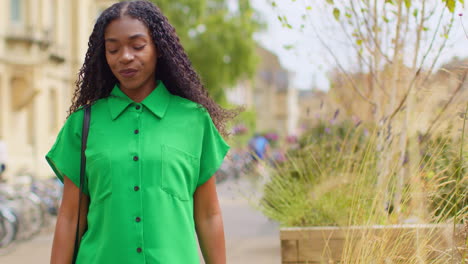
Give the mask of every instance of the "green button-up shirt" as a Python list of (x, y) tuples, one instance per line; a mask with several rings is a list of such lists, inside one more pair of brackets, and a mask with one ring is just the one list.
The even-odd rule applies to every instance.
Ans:
[[(206, 182), (220, 166), (229, 148), (214, 125), (208, 112), (192, 101), (170, 94), (163, 83), (159, 81), (156, 89), (140, 103), (136, 103), (123, 93), (117, 85), (113, 89), (110, 96), (96, 101), (92, 106), (91, 120), (87, 147), (86, 151), (87, 161), (85, 186), (83, 192), (89, 195), (88, 229), (83, 235), (76, 263), (86, 264), (95, 263), (123, 263), (127, 264), (138, 263), (186, 264), (199, 263), (198, 251), (194, 225), (193, 208), (193, 195), (197, 187)], [(80, 149), (84, 110), (80, 109), (70, 116), (61, 130), (52, 149), (46, 154), (46, 160), (62, 182), (65, 175), (79, 187)]]

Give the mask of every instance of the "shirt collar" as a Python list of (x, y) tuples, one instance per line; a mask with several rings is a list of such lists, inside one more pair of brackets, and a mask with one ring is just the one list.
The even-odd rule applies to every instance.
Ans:
[[(161, 119), (163, 118), (165, 114), (171, 98), (171, 94), (170, 93), (165, 86), (162, 81), (157, 81), (157, 87), (140, 103), (144, 106), (152, 113)], [(133, 100), (126, 95), (119, 87), (117, 83), (112, 90), (108, 99), (110, 111), (111, 116), (113, 120), (117, 119), (124, 110), (132, 103), (136, 104)]]

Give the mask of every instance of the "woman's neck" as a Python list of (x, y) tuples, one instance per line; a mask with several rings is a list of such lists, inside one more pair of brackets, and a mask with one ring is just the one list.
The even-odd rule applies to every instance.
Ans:
[(133, 88), (128, 88), (119, 85), (123, 93), (124, 93), (131, 99), (135, 102), (139, 103), (143, 101), (156, 87), (157, 81), (153, 79), (153, 80), (148, 82), (144, 84), (139, 87)]

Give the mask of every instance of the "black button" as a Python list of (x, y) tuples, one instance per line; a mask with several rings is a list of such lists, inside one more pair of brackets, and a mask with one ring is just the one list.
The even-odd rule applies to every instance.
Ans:
[(138, 156), (134, 156), (133, 160), (136, 161), (140, 160), (139, 159)]
[(141, 218), (140, 217), (136, 217), (135, 221), (136, 219), (136, 222), (140, 222), (141, 220)]
[(138, 110), (142, 107), (139, 105), (137, 105), (136, 108)]
[(133, 133), (138, 134), (139, 132), (139, 130), (137, 129), (133, 131), (135, 132)]
[(142, 249), (141, 248), (137, 248), (137, 252), (140, 253), (142, 252)]
[(136, 185), (134, 188), (134, 191), (138, 191), (139, 189), (138, 185), (137, 187)]

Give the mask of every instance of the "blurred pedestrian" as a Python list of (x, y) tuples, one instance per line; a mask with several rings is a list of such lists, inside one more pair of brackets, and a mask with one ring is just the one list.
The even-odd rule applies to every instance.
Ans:
[(180, 264), (199, 263), (197, 238), (206, 263), (226, 263), (225, 243), (222, 218), (217, 196), (214, 174), (221, 165), (229, 147), (221, 135), (227, 135), (225, 124), (235, 113), (223, 109), (210, 98), (189, 60), (174, 29), (158, 8), (148, 1), (129, 1), (116, 3), (102, 12), (97, 20), (90, 38), (84, 64), (80, 71), (75, 94), (68, 118), (46, 158), (60, 180), (64, 181), (64, 193), (57, 221), (50, 263), (72, 263), (75, 241), (75, 233), (78, 220), (78, 203), (80, 180), (80, 157), (81, 137), (84, 113), (83, 106), (87, 105), (92, 110), (86, 154), (87, 164), (84, 185), (81, 191), (85, 199), (84, 205), (80, 210), (80, 240), (76, 263), (80, 264), (99, 263), (123, 263), (127, 264), (160, 263)]
[(258, 133), (257, 132), (249, 142), (248, 144), (250, 152), (254, 161), (263, 160), (266, 158), (269, 150), (269, 143), (267, 139), (262, 135)]
[(7, 167), (8, 155), (6, 143), (1, 139), (0, 140), (0, 182), (5, 180), (3, 176), (5, 171)]
[(256, 132), (253, 137), (248, 144), (249, 150), (253, 163), (254, 174), (258, 174), (264, 178), (266, 177), (266, 170), (265, 166), (264, 161), (268, 159), (270, 149), (270, 145), (268, 139), (264, 136)]

